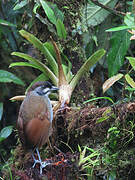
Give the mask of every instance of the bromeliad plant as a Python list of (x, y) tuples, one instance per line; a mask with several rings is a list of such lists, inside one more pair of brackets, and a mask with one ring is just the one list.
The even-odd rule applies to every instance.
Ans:
[[(48, 64), (44, 64), (40, 61), (28, 55), (23, 53), (17, 52), (12, 53), (12, 55), (15, 55), (19, 57), (23, 58), (29, 62), (21, 62), (13, 63), (9, 66), (11, 67), (16, 66), (29, 66), (38, 69), (42, 72), (32, 83), (31, 86), (34, 82), (44, 80), (51, 80), (55, 86), (58, 86), (60, 90), (59, 91), (59, 100), (60, 104), (62, 104), (69, 103), (73, 91), (76, 85), (82, 76), (85, 72), (89, 71), (90, 67), (94, 65), (105, 53), (106, 52), (102, 49), (93, 54), (83, 65), (75, 76), (73, 75), (71, 71), (72, 65), (68, 58), (61, 52), (54, 41), (48, 42), (43, 43), (33, 35), (21, 29), (20, 34), (36, 47), (44, 55), (46, 59)], [(65, 27), (63, 23), (64, 18), (64, 14), (60, 11), (56, 5), (50, 2), (42, 0), (38, 0), (40, 1), (35, 1), (35, 5), (33, 9), (33, 12), (36, 16), (42, 23), (47, 22), (48, 27), (50, 22), (53, 27), (53, 31), (56, 35), (59, 38), (65, 40), (67, 35), (67, 33)], [(39, 13), (38, 15), (38, 10), (41, 6), (45, 13), (47, 18), (43, 21), (43, 17), (41, 17)], [(21, 98), (20, 96), (19, 99)]]
[(31, 85), (35, 82), (37, 81), (46, 80), (50, 80), (54, 83), (53, 84), (59, 87), (59, 100), (60, 104), (69, 104), (72, 93), (80, 79), (84, 74), (85, 73), (89, 71), (90, 67), (91, 67), (98, 61), (100, 60), (105, 53), (105, 49), (101, 49), (97, 51), (85, 61), (85, 62), (79, 70), (76, 75), (73, 75), (71, 71), (72, 65), (68, 58), (61, 52), (55, 42), (54, 42), (51, 37), (51, 42), (47, 42), (43, 43), (33, 35), (29, 33), (24, 30), (22, 30), (18, 32), (25, 38), (31, 43), (32, 43), (34, 47), (41, 51), (45, 57), (47, 61), (48, 65), (47, 65), (43, 63), (39, 60), (27, 54), (26, 54), (19, 52), (13, 52), (12, 55), (15, 55), (24, 59), (28, 61), (29, 62), (18, 62), (10, 64), (10, 67), (19, 66), (27, 66), (35, 68), (40, 70), (41, 74), (33, 81)]

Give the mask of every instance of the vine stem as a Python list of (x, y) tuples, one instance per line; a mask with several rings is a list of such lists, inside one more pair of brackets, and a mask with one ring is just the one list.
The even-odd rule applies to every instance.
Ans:
[[(120, 11), (114, 10), (116, 9), (112, 9), (109, 7), (104, 5), (97, 0), (91, 0), (91, 2), (100, 7), (112, 13), (121, 17), (125, 16), (127, 14), (125, 13)], [(89, 1), (90, 0), (88, 0), (88, 1)]]

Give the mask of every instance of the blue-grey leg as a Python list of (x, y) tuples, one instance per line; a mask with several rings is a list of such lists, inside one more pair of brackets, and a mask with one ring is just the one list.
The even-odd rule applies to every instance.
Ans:
[(64, 109), (65, 104), (65, 100), (64, 100), (61, 105), (60, 108), (63, 109)]
[(39, 161), (42, 162), (41, 159), (40, 154), (38, 148), (36, 148), (36, 150), (38, 157)]
[(37, 163), (40, 163), (40, 161), (36, 159), (33, 152), (32, 151), (32, 155), (34, 162), (34, 163), (32, 167), (34, 168)]

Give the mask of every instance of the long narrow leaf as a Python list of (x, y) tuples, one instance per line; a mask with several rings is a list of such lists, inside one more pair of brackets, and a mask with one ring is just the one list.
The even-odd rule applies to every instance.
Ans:
[(86, 101), (85, 100), (83, 104), (85, 104), (89, 102), (95, 101), (100, 99), (104, 99), (108, 100), (112, 103), (114, 104), (113, 100), (109, 97), (98, 97), (90, 99)]
[(37, 69), (38, 69), (44, 73), (48, 75), (48, 77), (52, 80), (55, 85), (59, 84), (58, 83), (58, 79), (57, 78), (51, 70), (45, 65), (41, 62), (34, 58), (26, 54), (18, 52), (13, 52), (12, 55), (16, 55), (17, 56), (25, 59), (35, 64), (36, 66), (37, 64)]
[(60, 19), (58, 19), (56, 24), (57, 34), (60, 38), (65, 39), (66, 39), (67, 33), (65, 27), (63, 23)]
[(84, 74), (85, 73), (88, 71), (89, 71), (90, 67), (92, 67), (95, 63), (99, 61), (105, 53), (105, 50), (103, 49), (101, 49), (97, 51), (90, 57), (88, 59), (82, 66), (73, 79), (71, 80), (70, 85), (72, 89), (72, 92), (79, 81), (80, 79)]
[(48, 50), (54, 58), (56, 61), (56, 54), (53, 44), (50, 42), (45, 42), (44, 45)]
[(7, 82), (8, 83), (12, 82), (16, 84), (23, 85), (24, 86), (25, 85), (24, 82), (12, 73), (4, 70), (0, 70), (0, 82)]
[(106, 32), (110, 32), (121, 31), (122, 30), (135, 28), (135, 26), (118, 26), (120, 27), (111, 28), (107, 30), (106, 31)]
[(121, 79), (124, 75), (120, 73), (118, 74), (114, 76), (113, 76), (105, 81), (102, 87), (103, 89), (103, 93), (104, 93), (116, 82)]
[(32, 34), (31, 34), (24, 30), (20, 30), (19, 33), (31, 43), (33, 44), (33, 46), (40, 50), (45, 56), (49, 63), (52, 68), (53, 71), (56, 76), (58, 75), (58, 66), (54, 58), (46, 47), (45, 47), (41, 41)]
[(1, 19), (0, 20), (0, 24), (6, 26), (12, 26), (16, 27), (16, 25), (9, 22), (5, 20)]
[(45, 0), (40, 0), (40, 2), (44, 10), (44, 11), (46, 14), (51, 23), (53, 23), (55, 26), (56, 22), (56, 17), (53, 10), (50, 8)]
[(91, 162), (95, 161), (90, 159), (99, 155), (99, 153), (95, 152), (93, 153), (92, 153), (84, 158), (83, 159), (81, 162), (81, 164), (82, 164), (88, 161), (90, 162), (91, 160)]
[(17, 62), (15, 63), (11, 63), (9, 66), (9, 68), (17, 66), (25, 66), (32, 67), (38, 69), (40, 69), (36, 67), (38, 66), (33, 63), (23, 62)]

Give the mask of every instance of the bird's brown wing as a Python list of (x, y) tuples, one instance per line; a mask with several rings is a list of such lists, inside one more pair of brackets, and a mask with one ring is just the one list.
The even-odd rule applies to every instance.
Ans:
[(30, 121), (28, 123), (25, 130), (25, 135), (27, 136), (27, 140), (31, 145), (32, 143), (33, 147), (41, 147), (47, 140), (49, 136), (50, 124), (50, 123), (46, 117), (42, 118), (42, 120), (39, 120), (41, 119), (34, 117), (36, 118), (34, 118)]
[(48, 109), (46, 105), (46, 103), (42, 97), (34, 96), (28, 96), (30, 97), (26, 97), (26, 98), (23, 102), (20, 108), (19, 117), (18, 116), (17, 126), (19, 133), (21, 141), (24, 146), (25, 147), (29, 149), (42, 146), (47, 140), (49, 135), (50, 130), (51, 132), (50, 114), (48, 113)]

